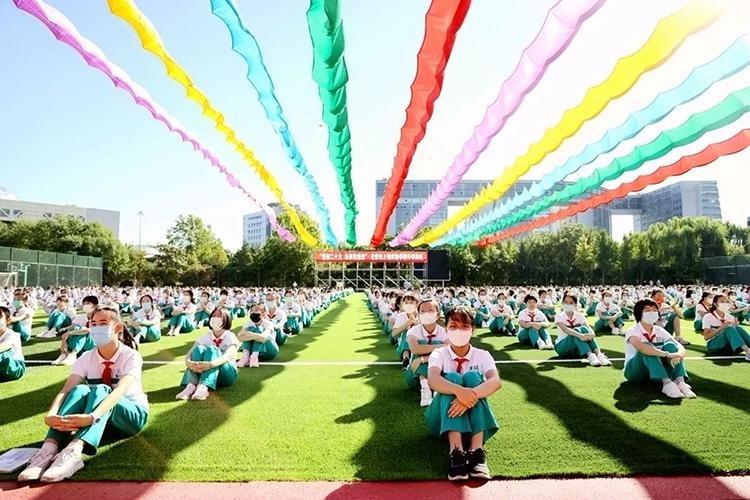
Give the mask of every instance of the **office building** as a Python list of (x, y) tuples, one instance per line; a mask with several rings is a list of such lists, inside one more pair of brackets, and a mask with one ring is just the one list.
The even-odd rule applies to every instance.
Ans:
[[(250, 246), (257, 247), (263, 246), (271, 235), (273, 231), (269, 221), (268, 217), (264, 211), (259, 211), (243, 215), (243, 243), (249, 244)], [(268, 207), (271, 208), (277, 217), (284, 212), (284, 208), (278, 203), (268, 203)], [(298, 211), (302, 211), (298, 205), (292, 205)]]
[(77, 217), (87, 222), (98, 222), (109, 229), (119, 238), (120, 213), (116, 211), (100, 209), (80, 207), (73, 205), (61, 205), (24, 201), (20, 200), (4, 187), (0, 187), (0, 221), (7, 222), (13, 222), (21, 220), (33, 220), (50, 219), (56, 216), (70, 216)]

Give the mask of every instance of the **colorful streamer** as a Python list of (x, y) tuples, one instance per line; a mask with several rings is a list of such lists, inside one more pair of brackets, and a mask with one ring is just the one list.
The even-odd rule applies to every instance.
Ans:
[(559, 57), (575, 36), (586, 19), (595, 13), (605, 0), (561, 0), (550, 9), (540, 30), (530, 45), (523, 51), (515, 69), (511, 75), (502, 85), (497, 97), (487, 109), (481, 123), (475, 127), (471, 137), (467, 140), (435, 189), (416, 215), (395, 239), (391, 242), (391, 246), (403, 245), (414, 237), (418, 230), (443, 204), (469, 169), (519, 107), (527, 94), (533, 90), (552, 63)]
[(636, 52), (619, 60), (609, 77), (602, 83), (589, 89), (581, 102), (575, 107), (566, 111), (558, 124), (547, 130), (541, 140), (535, 143), (494, 181), (479, 193), (450, 218), (421, 237), (410, 242), (413, 247), (434, 241), (469, 216), (475, 213), (486, 205), (500, 198), (518, 179), (541, 161), (581, 128), (584, 123), (598, 115), (610, 102), (621, 96), (631, 88), (643, 74), (663, 64), (677, 49), (687, 37), (707, 27), (720, 17), (721, 11), (709, 0), (694, 0), (675, 13), (659, 21), (654, 31), (646, 43)]
[(634, 181), (620, 185), (618, 188), (601, 192), (558, 211), (483, 239), (476, 244), (483, 247), (530, 231), (570, 217), (642, 190), (649, 186), (657, 185), (672, 177), (680, 176), (693, 169), (708, 165), (722, 157), (738, 153), (744, 150), (750, 146), (750, 129), (744, 129), (728, 140), (710, 145), (697, 154), (686, 156), (674, 163), (661, 167), (650, 174), (638, 177)]
[(750, 34), (741, 37), (720, 55), (711, 61), (693, 70), (687, 78), (677, 87), (661, 93), (646, 107), (632, 114), (619, 126), (608, 131), (598, 142), (590, 144), (579, 154), (571, 157), (562, 165), (556, 168), (542, 179), (480, 219), (451, 237), (444, 239), (435, 244), (464, 244), (477, 239), (487, 233), (480, 229), (549, 192), (558, 183), (584, 166), (589, 164), (603, 154), (609, 153), (621, 143), (634, 137), (645, 128), (661, 120), (677, 107), (693, 100), (707, 91), (712, 85), (737, 73), (750, 65)]
[(433, 0), (426, 15), (425, 36), (417, 57), (418, 62), (415, 78), (411, 86), (411, 99), (406, 111), (406, 117), (397, 147), (397, 151), (390, 179), (386, 187), (380, 211), (371, 241), (371, 246), (379, 246), (383, 241), (389, 220), (396, 206), (414, 154), (418, 145), (426, 134), (426, 126), (432, 115), (435, 100), (439, 97), (442, 87), (444, 72), (451, 54), (456, 34), (462, 25), (472, 0)]
[(256, 39), (244, 22), (233, 0), (211, 0), (212, 13), (224, 23), (229, 31), (232, 42), (232, 50), (239, 54), (248, 66), (247, 79), (257, 92), (259, 101), (276, 133), (282, 141), (282, 145), (294, 168), (302, 177), (315, 205), (323, 234), (326, 241), (330, 246), (338, 243), (331, 226), (330, 215), (319, 189), (318, 185), (303, 159), (291, 134), (286, 117), (275, 93), (275, 88), (267, 68), (264, 63), (261, 50)]
[(154, 119), (161, 122), (171, 131), (179, 135), (182, 141), (188, 143), (223, 174), (230, 185), (240, 190), (255, 205), (266, 213), (273, 228), (285, 241), (294, 241), (294, 236), (278, 224), (274, 212), (254, 198), (229, 171), (217, 157), (186, 130), (157, 103), (150, 96), (146, 90), (132, 80), (126, 72), (109, 60), (100, 48), (80, 34), (72, 23), (61, 13), (41, 0), (13, 0), (16, 7), (32, 15), (49, 29), (58, 40), (74, 49), (85, 60), (88, 65), (104, 73), (116, 86), (129, 94), (138, 105), (146, 109)]
[(348, 80), (348, 74), (344, 58), (344, 33), (340, 13), (340, 0), (310, 0), (310, 6), (307, 12), (307, 21), (313, 48), (313, 78), (318, 86), (323, 110), (322, 117), (327, 127), (329, 135), (328, 144), (329, 158), (336, 171), (342, 202), (345, 208), (345, 225), (346, 241), (351, 245), (356, 245), (356, 222), (357, 210), (351, 175), (351, 137), (348, 122), (346, 84)]
[(742, 90), (729, 94), (722, 102), (707, 110), (693, 115), (679, 127), (663, 132), (655, 139), (647, 144), (636, 147), (630, 154), (613, 160), (607, 167), (594, 171), (591, 175), (548, 195), (500, 220), (493, 223), (481, 231), (482, 236), (517, 224), (556, 205), (566, 203), (585, 194), (591, 193), (600, 188), (603, 183), (616, 179), (625, 173), (636, 170), (647, 162), (660, 158), (676, 148), (693, 142), (708, 132), (725, 126), (737, 120), (750, 110), (750, 86)]
[(211, 103), (205, 94), (195, 86), (187, 73), (166, 50), (156, 30), (147, 18), (139, 10), (132, 0), (107, 0), (111, 12), (131, 26), (139, 38), (144, 49), (158, 58), (164, 65), (168, 76), (179, 84), (185, 89), (187, 98), (195, 102), (201, 107), (203, 114), (215, 123), (215, 128), (225, 136), (226, 141), (236, 148), (242, 156), (244, 161), (257, 173), (263, 182), (273, 193), (289, 216), (301, 239), (307, 244), (312, 246), (318, 243), (316, 238), (303, 226), (298, 213), (286, 199), (277, 180), (255, 156), (254, 152), (238, 139), (235, 131), (225, 123), (224, 117)]

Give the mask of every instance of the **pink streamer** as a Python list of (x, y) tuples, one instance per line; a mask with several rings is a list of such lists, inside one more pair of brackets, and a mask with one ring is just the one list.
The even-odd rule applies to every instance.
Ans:
[(481, 123), (476, 126), (470, 139), (466, 142), (438, 185), (416, 215), (390, 244), (391, 247), (402, 245), (412, 240), (419, 229), (443, 204), (469, 169), (518, 108), (527, 94), (535, 87), (550, 65), (559, 57), (575, 36), (585, 20), (596, 12), (603, 4), (605, 0), (561, 0), (550, 9), (541, 29), (534, 40), (523, 52), (514, 72), (502, 85), (496, 100), (488, 107)]
[(109, 61), (101, 49), (92, 42), (81, 35), (72, 23), (62, 13), (40, 0), (12, 0), (18, 8), (32, 15), (45, 25), (58, 40), (68, 45), (81, 55), (88, 65), (102, 72), (110, 78), (115, 86), (130, 94), (136, 104), (146, 109), (155, 120), (162, 122), (170, 131), (179, 135), (183, 142), (188, 143), (224, 175), (228, 183), (242, 192), (255, 205), (266, 213), (273, 228), (281, 238), (289, 242), (295, 241), (295, 237), (285, 228), (279, 225), (274, 212), (260, 202), (242, 186), (238, 179), (234, 177), (216, 156), (187, 131), (176, 118), (170, 116), (158, 103), (154, 101), (145, 89), (133, 81), (122, 68)]

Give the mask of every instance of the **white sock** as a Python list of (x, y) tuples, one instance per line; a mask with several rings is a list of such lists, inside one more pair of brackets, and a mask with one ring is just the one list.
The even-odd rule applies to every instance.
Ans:
[(421, 377), (420, 378), (420, 385), (422, 390), (428, 390), (430, 389), (427, 378)]
[(46, 440), (43, 444), (41, 448), (43, 450), (48, 451), (54, 454), (56, 454), (59, 448), (57, 442), (52, 440)]
[(681, 376), (675, 378), (675, 381), (678, 385), (684, 383), (684, 378)]
[(662, 381), (663, 385), (665, 386), (670, 383), (672, 382), (672, 380), (668, 378), (663, 378)]
[(259, 357), (259, 352), (256, 351), (251, 354), (251, 358), (254, 359), (258, 359)]
[(78, 455), (81, 455), (83, 450), (84, 444), (84, 442), (80, 439), (73, 439), (70, 443), (66, 448), (72, 451)]

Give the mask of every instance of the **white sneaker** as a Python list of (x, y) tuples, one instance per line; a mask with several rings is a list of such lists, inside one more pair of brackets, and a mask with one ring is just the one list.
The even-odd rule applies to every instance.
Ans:
[(249, 366), (252, 368), (256, 368), (260, 366), (259, 359), (259, 357), (257, 356), (252, 356), (250, 357)]
[(683, 395), (687, 398), (696, 398), (697, 396), (692, 390), (691, 386), (686, 383), (687, 382), (682, 381), (681, 383), (677, 384), (677, 386)]
[(542, 339), (538, 339), (537, 344), (538, 348), (541, 350), (547, 349), (546, 348), (546, 344)]
[(432, 392), (429, 388), (427, 389), (421, 389), (421, 393), (420, 406), (423, 407), (427, 407), (431, 405), (433, 399)]
[(588, 356), (587, 355), (590, 366), (597, 367), (601, 365), (601, 363), (599, 359), (594, 353), (590, 352), (589, 351)]
[(546, 345), (546, 349), (551, 350), (555, 349), (554, 348), (554, 345), (551, 340), (552, 339), (548, 339), (546, 342), (545, 347)]
[(612, 328), (612, 333), (615, 335), (622, 335), (622, 332), (620, 328), (619, 327), (616, 327)]
[(176, 395), (175, 400), (188, 400), (193, 395), (196, 390), (195, 384), (189, 383), (185, 387), (181, 392)]
[(250, 352), (248, 351), (243, 351), (243, 354), (241, 359), (238, 364), (238, 367), (248, 367), (250, 364)]
[(598, 360), (599, 360), (601, 366), (611, 366), (612, 364), (610, 360), (608, 358), (604, 353), (600, 353), (598, 356)]
[(67, 357), (67, 354), (61, 352), (59, 356), (53, 361), (50, 364), (56, 366), (61, 364)]
[(664, 394), (671, 398), (677, 399), (686, 397), (684, 395), (676, 383), (671, 381), (664, 385), (662, 391)]
[(81, 455), (67, 448), (65, 448), (57, 455), (52, 463), (40, 478), (40, 482), (58, 482), (71, 477), (78, 471), (84, 467)]
[(209, 394), (209, 391), (207, 385), (199, 384), (195, 389), (194, 393), (192, 395), (191, 400), (206, 400)]
[(747, 354), (746, 352), (745, 359), (748, 361), (750, 361), (750, 352), (748, 352)]
[(71, 366), (75, 363), (77, 359), (77, 354), (74, 352), (70, 352), (65, 358), (62, 362), (61, 364), (67, 366)]
[(52, 338), (56, 337), (56, 332), (53, 330), (48, 330), (50, 331), (43, 332), (38, 336), (41, 338)]
[(32, 481), (38, 480), (44, 472), (50, 466), (56, 455), (56, 451), (48, 450), (41, 448), (33, 455), (28, 465), (19, 475), (17, 479), (19, 482)]

